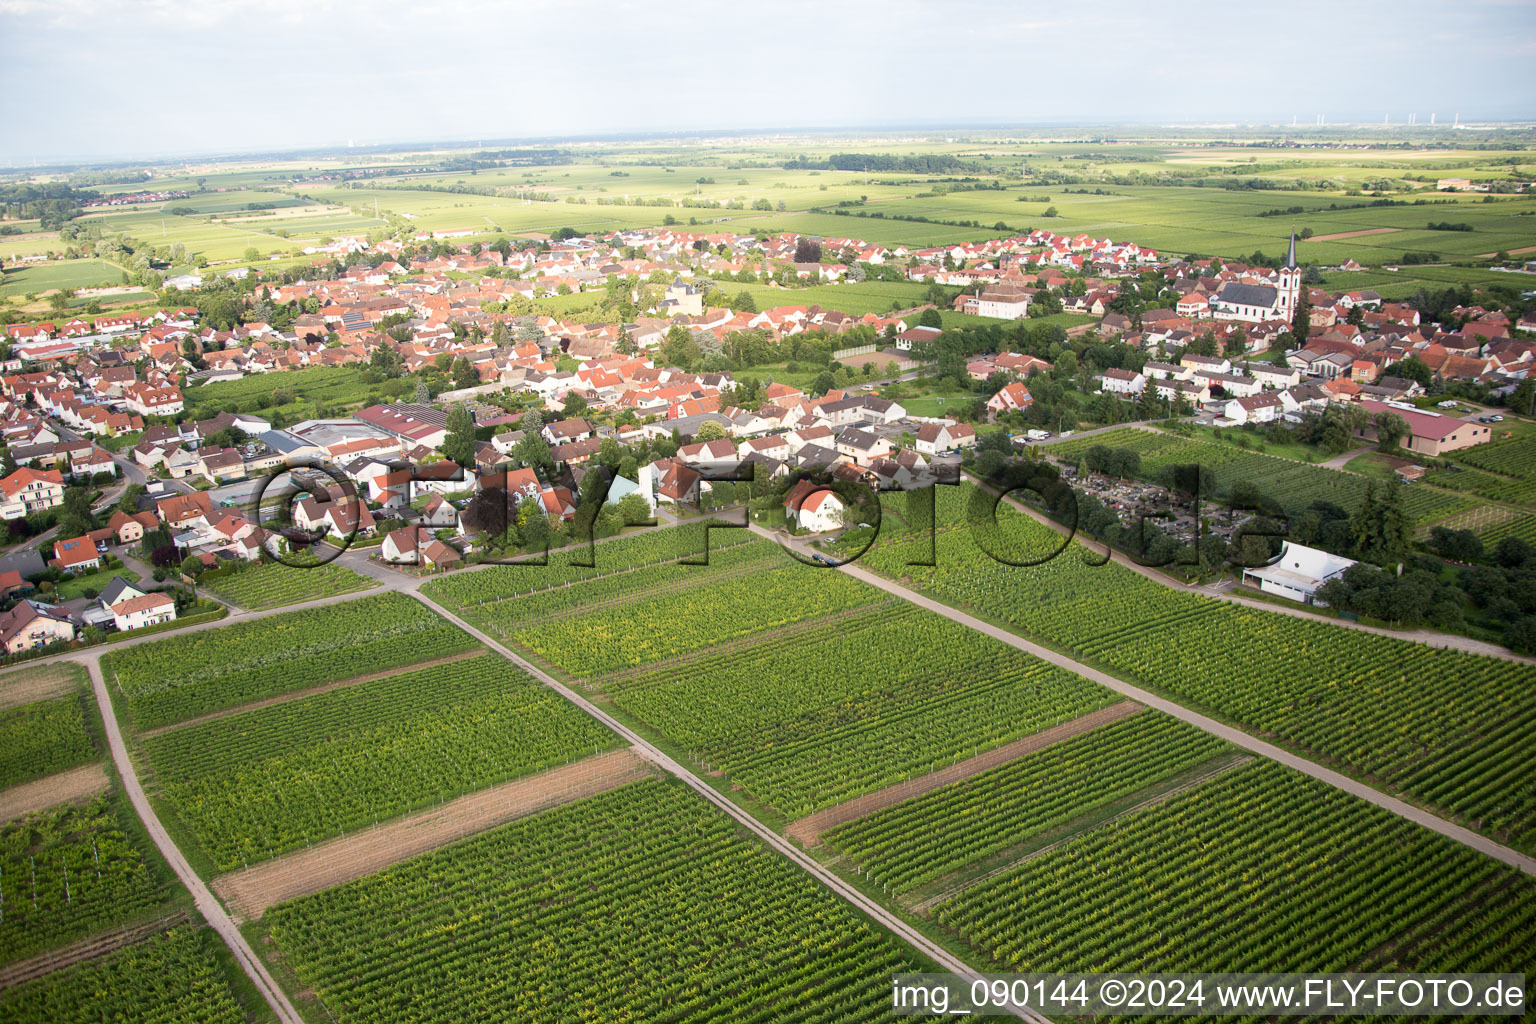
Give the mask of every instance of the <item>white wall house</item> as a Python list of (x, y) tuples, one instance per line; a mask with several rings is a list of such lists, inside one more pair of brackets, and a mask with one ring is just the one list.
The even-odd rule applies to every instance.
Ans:
[(1288, 542), (1283, 543), (1280, 558), (1270, 565), (1257, 568), (1244, 568), (1243, 582), (1258, 585), (1262, 591), (1306, 604), (1316, 604), (1316, 591), (1327, 581), (1342, 575), (1355, 561), (1320, 550)]

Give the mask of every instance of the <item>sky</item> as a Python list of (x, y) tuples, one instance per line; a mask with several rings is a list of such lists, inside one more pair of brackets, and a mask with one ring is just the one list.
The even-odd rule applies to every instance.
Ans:
[(1536, 0), (1307, 0), (1189, 9), (1141, 2), (1050, 0), (771, 0), (755, 4), (683, 1), (632, 3), (607, 0), (349, 0), (0, 0), (0, 32), (9, 83), (0, 165), (79, 159), (138, 159), (161, 155), (220, 154), (397, 142), (582, 136), (592, 134), (954, 124), (1311, 123), (1408, 119), (1536, 120)]

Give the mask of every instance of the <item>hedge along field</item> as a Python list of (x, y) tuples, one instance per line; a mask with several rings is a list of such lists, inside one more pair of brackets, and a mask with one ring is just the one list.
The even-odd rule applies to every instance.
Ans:
[(144, 741), (159, 786), (217, 870), (229, 870), (557, 764), (616, 746), (616, 736), (497, 656), (489, 654), (335, 690), (158, 734)]
[(0, 964), (10, 963), (106, 929), (126, 924), (156, 913), (173, 898), (173, 886), (142, 848), (140, 834), (124, 828), (122, 815), (133, 816), (120, 796), (99, 796), (87, 802), (62, 804), (0, 824)]
[[(1536, 882), (1456, 843), (1298, 773), (1261, 759), (1147, 810), (1127, 815), (937, 905), (935, 918), (979, 951), (993, 955), (999, 970), (1056, 971), (1241, 972), (1310, 971), (1536, 971)], [(1475, 931), (1463, 926), (1474, 916), (1486, 926)]]
[[(1114, 693), (941, 617), (899, 601), (885, 600), (851, 616), (824, 620), (801, 632), (704, 655), (687, 663), (604, 680), (603, 687), (620, 710), (666, 736), (675, 745), (779, 813), (796, 817), (932, 770), (1115, 702)], [(818, 588), (832, 581), (819, 579), (800, 586)]]
[(207, 713), (268, 697), (471, 650), (479, 644), (417, 601), (399, 594), (381, 594), (328, 606), (321, 615), (313, 611), (291, 612), (110, 652), (101, 660), (104, 679), (126, 698), (128, 717), (139, 730), (168, 725)]
[(240, 1024), (268, 1018), (265, 1005), (244, 1005), (231, 982), (230, 967), (213, 952), (219, 940), (206, 929), (186, 924), (94, 959), (63, 968), (0, 992), (0, 1019), (55, 1024), (97, 1024), (108, 1021), (201, 1024)]
[[(927, 537), (897, 536), (876, 545), (857, 563), (951, 603), (972, 608), (1034, 639), (1229, 720), (1335, 767), (1406, 795), (1524, 851), (1536, 850), (1536, 792), (1528, 782), (1536, 755), (1536, 667), (1419, 644), (1173, 590), (1114, 563), (1100, 566), (1102, 547), (1077, 543), (1040, 565), (1016, 568), (993, 559), (961, 525), (973, 488), (939, 488), (939, 523), (933, 568), (906, 564), (928, 556)], [(1061, 536), (1003, 505), (998, 527), (981, 535), (988, 548), (1016, 561), (1044, 558), (1063, 544)], [(885, 494), (897, 511), (905, 508), (905, 495)]]
[(850, 823), (828, 834), (824, 839), (874, 881), (899, 895), (1019, 845), (1025, 840), (1233, 750), (1230, 745), (1162, 713), (1147, 711), (1094, 729), (982, 773)]
[(674, 780), (647, 780), (525, 818), (348, 884), (274, 907), (262, 919), (283, 959), (338, 1024), (445, 1024), (497, 1020), (845, 1021), (881, 1019), (890, 1011), (890, 975), (926, 966), (802, 872), (737, 829), (732, 822)]
[(86, 726), (87, 698), (82, 690), (64, 696), (0, 710), (0, 789), (60, 772), (97, 759), (98, 753)]

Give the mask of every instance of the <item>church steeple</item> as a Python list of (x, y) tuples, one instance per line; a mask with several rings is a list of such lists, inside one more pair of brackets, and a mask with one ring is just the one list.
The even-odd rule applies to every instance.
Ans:
[(1296, 250), (1296, 237), (1294, 227), (1291, 232), (1287, 258), (1284, 265), (1286, 269), (1297, 269)]
[(1279, 274), (1279, 285), (1276, 304), (1279, 312), (1288, 318), (1293, 314), (1299, 302), (1301, 281), (1301, 275), (1296, 257), (1296, 237), (1294, 227), (1291, 233), (1286, 261)]

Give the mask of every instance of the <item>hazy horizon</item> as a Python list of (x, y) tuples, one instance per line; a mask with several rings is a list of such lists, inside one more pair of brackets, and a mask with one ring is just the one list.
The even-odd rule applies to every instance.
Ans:
[[(1526, 66), (1536, 52), (1536, 5), (1518, 0), (1467, 0), (1449, 20), (1442, 7), (1419, 0), (1381, 11), (1301, 0), (1283, 17), (1226, 13), (1200, 24), (1116, 0), (1083, 15), (1045, 4), (958, 0), (940, 17), (913, 0), (828, 6), (789, 0), (769, 10), (719, 9), (692, 1), (663, 9), (626, 3), (522, 1), (487, 11), (457, 0), (418, 4), (384, 0), (363, 12), (325, 0), (106, 3), (101, 0), (0, 0), (0, 31), (12, 45), (11, 80), (31, 83), (25, 118), (13, 118), (0, 147), (0, 164), (214, 157), (365, 145), (412, 145), (658, 134), (970, 129), (1032, 125), (1283, 126), (1311, 129), (1320, 113), (1334, 124), (1403, 126), (1415, 112), (1422, 127), (1436, 113), (1440, 125), (1536, 118)], [(1455, 69), (1475, 51), (1478, 76), (1436, 73), (1436, 62)]]

